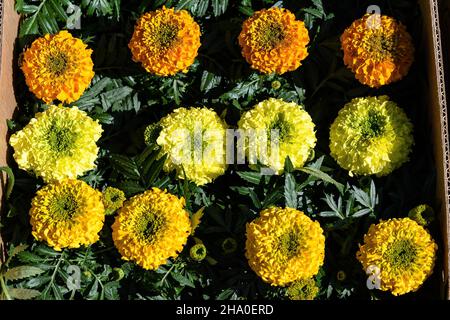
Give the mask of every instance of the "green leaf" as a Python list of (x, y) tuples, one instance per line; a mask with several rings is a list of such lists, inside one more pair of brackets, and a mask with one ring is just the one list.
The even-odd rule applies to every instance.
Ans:
[(6, 185), (6, 191), (4, 195), (6, 199), (9, 199), (13, 190), (15, 182), (15, 179), (14, 174), (11, 168), (7, 167), (0, 167), (0, 172), (4, 172), (7, 174), (8, 178)]
[(344, 185), (336, 181), (330, 176), (322, 171), (318, 169), (310, 167), (305, 167), (300, 169), (302, 171), (308, 174), (316, 177), (324, 181), (325, 182), (330, 183), (336, 186), (340, 193), (343, 193), (344, 189)]
[(41, 257), (28, 251), (23, 251), (18, 254), (18, 258), (21, 262), (26, 263), (36, 263), (41, 262), (44, 258)]
[(248, 171), (246, 172), (237, 172), (238, 175), (244, 180), (253, 184), (259, 185), (261, 181), (262, 177), (262, 176), (260, 172)]
[(66, 13), (68, 5), (68, 1), (48, 0), (42, 0), (38, 6), (32, 5), (24, 5), (22, 1), (16, 4), (19, 13), (25, 15), (25, 17), (21, 24), (19, 35), (22, 37), (26, 35), (38, 34), (43, 35), (48, 33), (51, 34), (57, 33), (60, 29), (58, 21), (66, 23), (68, 17)]
[(37, 297), (41, 294), (40, 293), (38, 290), (22, 288), (12, 288), (7, 290), (9, 291), (8, 292), (11, 297), (15, 299), (25, 300), (29, 300)]
[(45, 272), (45, 271), (39, 268), (32, 266), (20, 266), (8, 269), (4, 275), (5, 279), (10, 281), (23, 279), (26, 278), (35, 276)]
[(227, 9), (228, 5), (228, 0), (212, 0), (212, 4), (213, 10), (215, 16), (219, 16), (222, 14), (224, 14)]
[(10, 251), (8, 259), (6, 263), (7, 266), (9, 263), (14, 257), (22, 252), (28, 248), (28, 245), (24, 244), (16, 246)]
[(205, 93), (206, 93), (212, 89), (217, 87), (220, 83), (221, 81), (221, 77), (214, 74), (205, 70), (202, 75), (200, 87), (200, 90)]
[(298, 204), (297, 198), (296, 185), (295, 179), (293, 175), (289, 173), (288, 172), (285, 176), (284, 196), (285, 198), (286, 206), (292, 208), (297, 208)]
[(190, 279), (179, 273), (171, 272), (170, 274), (172, 278), (178, 282), (183, 286), (187, 286), (193, 288), (195, 288), (195, 285)]
[(112, 154), (110, 160), (111, 158), (111, 163), (112, 165), (115, 169), (117, 171), (123, 175), (128, 179), (138, 180), (141, 176), (139, 171), (138, 166), (135, 160), (126, 156), (117, 154)]

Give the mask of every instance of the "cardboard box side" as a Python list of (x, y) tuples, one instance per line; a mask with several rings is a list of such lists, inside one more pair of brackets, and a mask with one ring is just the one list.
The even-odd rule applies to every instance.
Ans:
[(441, 226), (443, 247), (441, 251), (444, 255), (443, 259), (442, 282), (442, 296), (449, 300), (450, 290), (448, 279), (449, 271), (449, 231), (450, 227), (449, 222), (449, 190), (450, 172), (449, 165), (448, 128), (447, 108), (444, 75), (443, 57), (439, 19), (438, 0), (420, 0), (424, 22), (426, 47), (426, 59), (428, 74), (428, 79), (429, 89), (427, 98), (428, 102), (429, 117), (431, 122), (433, 147), (437, 174), (436, 189), (437, 204), (440, 209), (439, 215)]
[(1, 50), (0, 79), (0, 146), (0, 166), (6, 165), (7, 157), (7, 130), (6, 119), (10, 119), (16, 107), (16, 103), (13, 86), (13, 64), (15, 60), (14, 57), (14, 43), (17, 36), (19, 17), (14, 9), (14, 1), (2, 1), (2, 12), (0, 20), (1, 28)]
[[(8, 130), (6, 120), (11, 118), (16, 107), (16, 103), (13, 85), (13, 77), (14, 45), (17, 33), (19, 22), (19, 17), (14, 9), (14, 0), (0, 1), (0, 166), (7, 166), (7, 132)], [(0, 172), (0, 215), (4, 209), (3, 204), (3, 191), (5, 187), (6, 180), (6, 176)], [(4, 260), (4, 247), (0, 233), (0, 260)]]

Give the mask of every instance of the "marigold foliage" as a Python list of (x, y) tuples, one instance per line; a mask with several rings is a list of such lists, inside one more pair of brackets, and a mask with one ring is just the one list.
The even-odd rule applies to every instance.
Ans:
[(356, 256), (361, 263), (365, 271), (371, 266), (376, 267), (379, 271), (380, 289), (384, 291), (389, 291), (394, 295), (401, 295), (410, 292), (417, 291), (423, 283), (431, 274), (434, 267), (436, 256), (437, 246), (428, 231), (414, 221), (408, 218), (396, 218), (371, 225), (368, 232), (364, 237), (364, 244), (360, 246)]
[(289, 157), (295, 169), (301, 168), (308, 159), (316, 144), (316, 138), (314, 128), (314, 124), (309, 114), (298, 105), (291, 102), (285, 102), (279, 99), (270, 98), (259, 103), (252, 109), (244, 113), (239, 121), (238, 125), (242, 135), (237, 147), (243, 145), (246, 151), (249, 164), (255, 164), (258, 162), (265, 166), (269, 166), (277, 174), (283, 173), (286, 156)]
[(414, 59), (414, 48), (411, 37), (403, 24), (388, 16), (366, 14), (365, 16), (353, 22), (351, 26), (345, 30), (341, 37), (341, 43), (344, 54), (344, 62), (353, 72), (358, 80), (363, 84), (376, 88), (399, 80), (407, 74)]
[(114, 244), (124, 260), (128, 260), (133, 261), (145, 269), (150, 270), (155, 270), (161, 265), (165, 264), (168, 259), (177, 257), (182, 250), (186, 242), (191, 231), (191, 225), (188, 212), (184, 208), (186, 201), (158, 188), (153, 188), (128, 200), (120, 210), (112, 227)]
[(129, 45), (134, 61), (140, 62), (145, 69), (150, 73), (162, 76), (173, 75), (180, 71), (187, 72), (190, 65), (192, 65), (197, 55), (200, 44), (200, 27), (189, 14), (186, 10), (175, 11), (173, 8), (168, 9), (164, 7), (163, 8), (144, 14), (137, 22)]
[(305, 59), (308, 55), (307, 48), (309, 41), (308, 31), (302, 21), (296, 20), (295, 15), (286, 9), (275, 7), (268, 9), (264, 9), (256, 12), (244, 22), (238, 40), (242, 50), (242, 54), (252, 68), (264, 73), (273, 73), (282, 74), (286, 72), (295, 70), (301, 65), (301, 61)]
[(78, 100), (89, 85), (94, 75), (93, 66), (93, 62), (91, 58), (92, 50), (88, 49), (81, 39), (75, 38), (67, 31), (64, 30), (54, 35), (48, 34), (34, 41), (31, 46), (24, 53), (21, 68), (23, 72), (29, 89), (40, 99), (47, 103), (57, 100), (66, 103), (70, 103)]
[(407, 161), (413, 145), (412, 125), (405, 112), (386, 96), (377, 97), (355, 98), (341, 109), (330, 130), (330, 146), (331, 154), (341, 167), (349, 171), (351, 175), (368, 175), (375, 174), (379, 176), (387, 175)]
[(64, 181), (55, 182), (48, 184), (38, 191), (32, 202), (32, 206), (30, 210), (30, 221), (32, 228), (32, 233), (35, 238), (40, 241), (44, 241), (56, 250), (60, 250), (64, 248), (77, 248), (83, 245), (89, 245), (95, 243), (99, 238), (98, 234), (103, 227), (104, 217), (104, 208), (101, 197), (101, 193), (94, 189), (84, 182), (79, 180), (62, 180)]
[(80, 110), (76, 107), (68, 108), (53, 105), (43, 112), (37, 113), (23, 129), (12, 135), (9, 142), (14, 149), (14, 158), (21, 169), (32, 171), (46, 182), (62, 180), (68, 178), (73, 179), (89, 170), (95, 168), (95, 162), (99, 149), (96, 144), (100, 138), (103, 131), (100, 124), (89, 117), (85, 112)]
[(259, 217), (246, 226), (246, 256), (250, 266), (256, 274), (264, 280), (274, 286), (285, 286), (295, 281), (307, 279), (317, 274), (324, 261), (325, 239), (322, 228), (318, 222), (312, 220), (302, 212), (292, 208), (285, 208), (274, 207), (261, 211)]

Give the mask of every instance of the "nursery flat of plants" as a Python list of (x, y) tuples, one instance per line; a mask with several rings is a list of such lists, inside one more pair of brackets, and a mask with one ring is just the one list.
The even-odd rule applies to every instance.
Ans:
[(83, 300), (242, 300), (439, 299), (442, 291), (441, 274), (446, 262), (440, 215), (442, 204), (436, 202), (438, 174), (426, 100), (427, 68), (420, 58), (428, 35), (422, 31), (424, 22), (419, 2), (406, 0), (360, 1), (179, 0), (135, 1), (105, 0), (15, 0), (15, 11), (21, 16), (14, 54), (14, 115), (8, 121), (9, 165), (1, 168), (7, 179), (1, 217), (0, 299)]

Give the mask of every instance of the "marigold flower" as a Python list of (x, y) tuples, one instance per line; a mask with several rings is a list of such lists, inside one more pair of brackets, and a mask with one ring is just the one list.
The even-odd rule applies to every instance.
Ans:
[(205, 245), (202, 243), (198, 243), (191, 247), (190, 252), (190, 257), (194, 260), (198, 262), (199, 262), (205, 259), (207, 255), (207, 251)]
[(252, 16), (245, 21), (238, 39), (240, 45), (242, 49), (242, 54), (251, 67), (263, 73), (273, 73), (282, 74), (286, 72), (295, 70), (301, 65), (301, 61), (307, 57), (307, 46), (309, 42), (309, 35), (303, 21), (296, 20), (295, 15), (286, 9), (275, 7), (255, 12)]
[(366, 271), (370, 268), (377, 271), (373, 276), (378, 278), (380, 282), (380, 289), (384, 291), (389, 291), (395, 295), (399, 295), (418, 290), (423, 283), (431, 274), (433, 270), (436, 257), (437, 246), (431, 236), (424, 228), (414, 221), (408, 218), (396, 218), (371, 225), (368, 232), (364, 237), (364, 244), (360, 246), (356, 256)]
[(413, 220), (417, 222), (420, 226), (425, 226), (429, 225), (433, 220), (434, 222), (434, 215), (435, 215), (434, 211), (432, 207), (426, 204), (422, 204), (415, 207), (408, 212), (408, 217)]
[(355, 98), (341, 109), (330, 130), (330, 148), (332, 156), (342, 168), (348, 170), (350, 174), (365, 175), (375, 174), (379, 176), (387, 175), (407, 161), (413, 145), (412, 124), (402, 109), (400, 108), (386, 96), (378, 97)]
[(297, 281), (292, 284), (287, 288), (286, 293), (287, 297), (291, 300), (314, 300), (319, 292), (319, 288), (313, 278), (308, 278), (310, 279), (305, 279)]
[(200, 44), (200, 27), (189, 14), (186, 10), (175, 11), (173, 8), (168, 9), (164, 7), (161, 9), (146, 13), (137, 21), (132, 38), (129, 45), (134, 61), (140, 62), (147, 72), (161, 76), (173, 75), (180, 71), (187, 72), (190, 65), (192, 65), (197, 55)]
[(180, 198), (154, 187), (153, 189), (133, 197), (125, 203), (119, 212), (112, 227), (114, 244), (124, 260), (128, 260), (133, 261), (145, 269), (150, 270), (155, 270), (161, 265), (165, 264), (168, 258), (177, 257), (182, 250), (187, 240), (191, 230), (191, 225), (188, 212), (184, 209), (185, 203), (184, 198)]
[(204, 108), (178, 108), (164, 118), (160, 121), (161, 130), (157, 139), (157, 143), (161, 148), (161, 156), (168, 155), (164, 165), (164, 171), (169, 172), (176, 170), (179, 179), (187, 179), (194, 182), (198, 185), (203, 185), (211, 182), (217, 177), (225, 173), (227, 167), (225, 150), (226, 144), (226, 124), (212, 109)]
[(45, 182), (61, 180), (68, 178), (74, 179), (95, 167), (98, 151), (96, 143), (101, 136), (103, 130), (100, 124), (89, 117), (85, 112), (80, 110), (76, 107), (68, 108), (53, 105), (43, 112), (37, 113), (33, 119), (21, 130), (12, 135), (10, 139), (10, 144), (14, 149), (14, 158), (21, 169), (33, 171), (38, 176), (42, 177)]
[(34, 41), (31, 46), (24, 52), (21, 68), (24, 74), (26, 82), (30, 90), (40, 99), (48, 104), (55, 100), (58, 100), (65, 103), (70, 103), (78, 100), (89, 85), (94, 75), (93, 66), (93, 62), (91, 58), (92, 50), (88, 49), (81, 39), (74, 38), (69, 32), (64, 30), (54, 35), (46, 35)]
[(104, 207), (101, 198), (101, 193), (94, 189), (84, 182), (79, 180), (62, 180), (64, 181), (55, 182), (48, 184), (38, 191), (32, 202), (32, 206), (30, 210), (30, 222), (32, 226), (32, 233), (35, 238), (40, 241), (46, 241), (48, 245), (59, 251), (64, 248), (77, 248), (83, 245), (89, 245), (95, 243), (99, 238), (98, 234), (102, 228), (104, 220)]
[(123, 204), (126, 199), (124, 192), (122, 190), (112, 187), (108, 187), (103, 191), (102, 195), (102, 199), (105, 207), (105, 214), (107, 215), (111, 215), (123, 206)]
[(246, 151), (250, 164), (255, 164), (256, 160), (261, 164), (269, 167), (277, 174), (283, 173), (286, 156), (289, 157), (295, 169), (301, 168), (308, 159), (315, 146), (316, 140), (314, 129), (314, 124), (309, 114), (298, 105), (294, 103), (272, 98), (259, 103), (251, 110), (244, 113), (238, 123), (242, 135), (238, 143), (238, 147), (243, 145)]
[(324, 260), (325, 238), (319, 223), (312, 220), (302, 212), (292, 208), (284, 208), (273, 207), (260, 212), (260, 217), (247, 225), (246, 230), (247, 237), (246, 244), (246, 256), (253, 271), (265, 281), (274, 286), (284, 286), (295, 281), (307, 279), (317, 274)]
[(225, 239), (224, 239), (221, 245), (222, 249), (223, 250), (225, 254), (230, 254), (235, 252), (236, 251), (238, 246), (237, 241), (233, 238), (229, 237)]
[(344, 62), (353, 72), (358, 80), (362, 83), (372, 87), (379, 87), (399, 80), (407, 74), (414, 59), (414, 49), (411, 37), (406, 30), (405, 26), (388, 16), (366, 14), (365, 16), (353, 22), (351, 26), (345, 30), (341, 37), (341, 43), (344, 54)]

